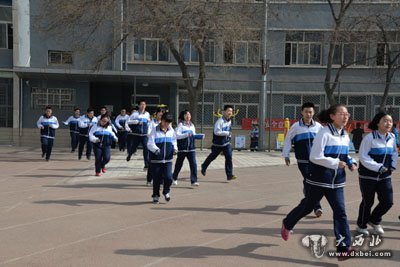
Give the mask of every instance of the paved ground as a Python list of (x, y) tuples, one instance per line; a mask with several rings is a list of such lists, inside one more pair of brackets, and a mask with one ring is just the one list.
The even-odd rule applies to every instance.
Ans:
[[(284, 167), (278, 153), (234, 152), (235, 173), (240, 178), (229, 183), (225, 181), (223, 157), (211, 164), (206, 177), (199, 177), (200, 187), (191, 188), (186, 163), (177, 187), (172, 188), (172, 199), (170, 203), (163, 201), (157, 205), (150, 203), (151, 188), (145, 186), (143, 164), (138, 154), (128, 164), (123, 153), (115, 152), (106, 174), (99, 178), (93, 176), (93, 161), (77, 160), (75, 155), (63, 150), (55, 151), (53, 158), (49, 163), (41, 160), (39, 150), (0, 146), (0, 266), (226, 266), (336, 266), (339, 262), (334, 258), (324, 257), (318, 260), (312, 256), (309, 249), (302, 245), (301, 239), (310, 234), (322, 234), (328, 237), (329, 242), (327, 250), (334, 250), (332, 214), (326, 201), (321, 202), (326, 211), (321, 218), (316, 219), (310, 216), (300, 221), (289, 241), (282, 241), (279, 233), (282, 218), (296, 205), (302, 196), (301, 180), (296, 166)], [(385, 236), (378, 247), (369, 247), (365, 241), (362, 250), (392, 250), (392, 258), (364, 259), (352, 259), (340, 264), (344, 266), (395, 266), (400, 259), (400, 236), (399, 181), (400, 175), (396, 174), (393, 180), (395, 191), (395, 204), (384, 219)], [(351, 228), (354, 229), (360, 196), (356, 174), (349, 174), (346, 190), (346, 206)], [(198, 163), (202, 162), (207, 152), (198, 152)]]

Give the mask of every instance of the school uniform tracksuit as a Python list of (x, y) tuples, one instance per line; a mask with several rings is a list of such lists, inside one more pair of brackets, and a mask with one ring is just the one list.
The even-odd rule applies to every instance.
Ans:
[(93, 144), (93, 148), (95, 156), (95, 169), (96, 173), (100, 173), (102, 168), (105, 168), (105, 165), (110, 161), (111, 155), (111, 146), (112, 142), (118, 140), (114, 132), (113, 131), (111, 126), (103, 127), (99, 125), (94, 125), (91, 129), (89, 133), (89, 139)]
[(59, 128), (59, 124), (57, 118), (54, 116), (47, 117), (46, 115), (42, 115), (36, 123), (38, 128), (40, 128), (41, 143), (42, 151), (42, 157), (44, 157), (45, 155), (46, 160), (49, 160), (51, 155), (52, 149), (54, 143), (55, 133), (55, 129)]
[(71, 144), (71, 151), (74, 152), (78, 146), (79, 142), (79, 126), (80, 116), (76, 117), (74, 116), (70, 116), (64, 123), (64, 124), (69, 126), (70, 130)]
[(92, 144), (89, 139), (89, 134), (91, 127), (95, 126), (97, 123), (97, 119), (96, 117), (90, 118), (86, 115), (82, 115), (80, 120), (79, 123), (79, 130), (80, 136), (79, 143), (78, 156), (79, 160), (82, 156), (83, 152), (83, 150), (86, 143), (86, 155), (89, 160), (91, 155), (92, 149)]
[[(357, 221), (357, 225), (361, 228), (367, 228), (367, 223), (370, 222), (376, 225), (380, 224), (382, 220), (382, 216), (387, 213), (393, 204), (393, 192), (391, 178), (392, 170), (396, 169), (398, 157), (397, 146), (395, 137), (392, 133), (388, 133), (387, 136), (382, 136), (378, 131), (374, 131), (363, 138), (359, 151), (360, 159), (359, 176), (359, 180), (362, 197), (362, 201), (359, 208), (359, 213)], [(379, 203), (371, 213), (371, 209), (374, 203), (375, 194), (377, 192)], [(389, 169), (387, 172), (383, 172), (383, 168)]]
[(291, 211), (283, 221), (285, 228), (289, 230), (293, 229), (299, 220), (312, 211), (316, 204), (325, 196), (333, 211), (334, 221), (334, 231), (336, 239), (339, 243), (337, 247), (337, 252), (347, 252), (351, 244), (351, 237), (347, 217), (345, 210), (344, 189), (346, 177), (344, 169), (338, 169), (339, 161), (345, 161), (350, 168), (356, 162), (348, 155), (350, 139), (344, 129), (339, 131), (332, 124), (328, 124), (325, 128), (322, 128), (316, 136), (310, 153), (311, 169), (311, 175), (306, 180), (307, 185), (305, 197), (296, 208)]
[(151, 170), (153, 181), (153, 193), (152, 197), (160, 197), (160, 185), (163, 180), (163, 195), (167, 195), (170, 191), (170, 187), (172, 183), (172, 167), (173, 157), (174, 151), (177, 151), (177, 147), (176, 136), (175, 131), (171, 127), (165, 132), (161, 130), (160, 125), (159, 125), (152, 129), (147, 145), (147, 147), (150, 152), (150, 159), (152, 171)]
[(119, 115), (116, 117), (115, 124), (117, 126), (118, 130), (117, 136), (119, 141), (118, 143), (119, 145), (119, 149), (120, 151), (124, 151), (126, 148), (126, 146), (127, 132), (125, 128), (125, 124), (129, 117), (129, 115)]
[(192, 123), (188, 124), (184, 122), (180, 122), (176, 129), (176, 133), (178, 149), (177, 159), (175, 165), (173, 176), (173, 180), (178, 180), (178, 175), (182, 167), (185, 157), (188, 159), (190, 168), (190, 175), (191, 183), (193, 184), (197, 182), (197, 166), (196, 159), (195, 136), (195, 127)]
[(148, 169), (148, 160), (149, 158), (147, 145), (148, 139), (148, 130), (150, 119), (150, 114), (146, 111), (142, 113), (135, 111), (129, 118), (126, 122), (125, 127), (128, 132), (127, 143), (128, 157), (130, 158), (136, 151), (139, 144), (141, 143), (143, 148), (144, 167)]
[(232, 147), (230, 142), (231, 140), (231, 120), (227, 121), (223, 116), (216, 121), (214, 127), (212, 143), (211, 152), (204, 162), (201, 167), (203, 172), (205, 172), (210, 163), (217, 158), (220, 153), (223, 152), (225, 159), (225, 169), (227, 180), (231, 180), (233, 176), (232, 151)]
[[(284, 146), (282, 154), (284, 158), (290, 158), (290, 151), (293, 143), (294, 145), (295, 156), (297, 160), (298, 167), (303, 177), (303, 192), (305, 196), (305, 194), (307, 185), (306, 180), (310, 177), (311, 173), (310, 163), (309, 158), (314, 139), (317, 133), (323, 128), (321, 124), (312, 120), (310, 125), (306, 125), (302, 119), (292, 125), (286, 137), (284, 142)], [(314, 208), (314, 212), (321, 208), (319, 201)]]

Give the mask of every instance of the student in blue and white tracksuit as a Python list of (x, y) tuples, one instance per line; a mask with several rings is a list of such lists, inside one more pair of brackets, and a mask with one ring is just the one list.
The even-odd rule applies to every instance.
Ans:
[[(397, 146), (395, 136), (391, 131), (393, 124), (392, 117), (386, 113), (382, 112), (375, 115), (368, 127), (374, 131), (363, 138), (359, 152), (360, 159), (359, 176), (359, 180), (362, 197), (362, 201), (359, 208), (359, 212), (357, 222), (357, 231), (362, 234), (369, 235), (367, 223), (373, 228), (375, 234), (383, 235), (384, 231), (381, 225), (382, 216), (387, 213), (393, 204), (393, 191), (391, 179), (392, 172), (396, 169), (398, 158)], [(370, 213), (374, 202), (375, 194), (377, 194), (379, 203)]]
[(173, 155), (177, 153), (177, 144), (175, 131), (170, 126), (173, 120), (173, 115), (167, 112), (163, 114), (163, 116), (159, 125), (152, 129), (147, 146), (150, 152), (150, 157), (153, 181), (153, 193), (152, 197), (154, 203), (158, 203), (160, 195), (160, 186), (162, 180), (163, 182), (163, 194), (167, 202), (170, 201), (170, 187), (172, 183), (172, 169)]
[(46, 161), (49, 161), (51, 154), (55, 136), (55, 129), (59, 128), (59, 124), (57, 119), (56, 117), (52, 115), (52, 109), (49, 105), (46, 108), (45, 114), (41, 116), (37, 122), (37, 126), (40, 130), (41, 140), (42, 154), (42, 158), (45, 157)]
[(126, 160), (129, 161), (131, 157), (136, 151), (141, 142), (143, 149), (144, 169), (147, 170), (148, 166), (148, 151), (147, 147), (148, 137), (148, 131), (150, 119), (150, 114), (145, 110), (146, 106), (146, 103), (143, 99), (138, 102), (139, 106), (139, 110), (132, 113), (128, 120), (126, 122), (125, 127), (128, 132), (128, 148), (127, 146), (128, 154)]
[(119, 142), (118, 143), (120, 152), (121, 151), (125, 151), (126, 147), (127, 132), (125, 128), (125, 124), (128, 119), (129, 119), (129, 115), (126, 114), (126, 109), (121, 109), (120, 114), (116, 117), (115, 124), (118, 129), (118, 133), (117, 134)]
[(71, 152), (74, 152), (78, 146), (79, 142), (79, 128), (80, 114), (80, 110), (79, 108), (75, 108), (74, 111), (74, 115), (70, 116), (65, 122), (63, 122), (65, 125), (69, 126), (70, 130), (71, 144)]
[(93, 148), (95, 156), (95, 175), (100, 176), (102, 171), (103, 173), (107, 172), (105, 167), (110, 160), (111, 156), (111, 145), (113, 141), (117, 142), (118, 139), (112, 129), (111, 124), (111, 118), (106, 114), (102, 114), (97, 124), (92, 127), (89, 133), (89, 139), (93, 144)]
[(231, 119), (233, 115), (233, 106), (229, 105), (224, 105), (224, 113), (223, 117), (219, 118), (216, 122), (214, 126), (213, 137), (212, 143), (211, 152), (204, 162), (201, 166), (201, 172), (204, 176), (208, 167), (211, 162), (216, 159), (221, 152), (223, 152), (225, 157), (225, 170), (228, 181), (233, 180), (237, 178), (233, 173), (232, 155), (231, 136)]
[[(111, 121), (111, 125), (112, 129), (116, 135), (118, 132), (118, 131), (114, 124), (113, 123), (111, 118), (111, 114), (109, 112), (107, 107), (106, 106), (102, 106), (100, 109), (100, 115), (97, 116), (97, 121), (100, 121), (101, 116), (106, 114), (107, 115), (110, 117)], [(111, 148), (115, 148), (116, 146), (116, 144), (113, 139), (112, 142)]]
[[(162, 116), (166, 111), (166, 109), (164, 108), (158, 107), (155, 114), (155, 117), (150, 121), (149, 125), (148, 134), (148, 138), (150, 138), (151, 132), (160, 124)], [(152, 174), (151, 162), (150, 159), (149, 159), (146, 179), (146, 184), (147, 186), (151, 186), (153, 181)]]
[(199, 186), (199, 183), (197, 181), (197, 170), (196, 153), (195, 140), (196, 132), (194, 124), (191, 121), (191, 113), (187, 110), (185, 110), (180, 113), (179, 118), (180, 122), (177, 127), (175, 131), (176, 131), (178, 150), (177, 158), (173, 175), (174, 184), (176, 185), (179, 173), (181, 169), (186, 156), (189, 162), (190, 170), (190, 178), (192, 186)]
[(91, 128), (97, 123), (97, 119), (94, 115), (94, 111), (91, 107), (87, 109), (87, 114), (82, 116), (81, 117), (79, 123), (79, 130), (80, 136), (78, 154), (79, 161), (82, 158), (83, 150), (86, 143), (86, 156), (88, 160), (90, 159), (92, 150), (92, 144), (89, 139), (89, 133)]
[(344, 189), (346, 178), (345, 170), (346, 166), (352, 171), (357, 170), (357, 163), (348, 155), (350, 139), (344, 128), (349, 119), (350, 115), (344, 105), (338, 104), (330, 107), (326, 113), (326, 122), (327, 126), (319, 131), (314, 140), (310, 155), (311, 167), (311, 176), (306, 181), (307, 184), (305, 198), (301, 201), (299, 205), (290, 212), (283, 221), (281, 229), (281, 235), (284, 240), (288, 240), (291, 231), (300, 219), (304, 217), (313, 210), (316, 204), (325, 196), (333, 211), (334, 229), (336, 240), (338, 244), (337, 249), (341, 254), (338, 258), (340, 261), (346, 259), (351, 251), (351, 236), (345, 208), (344, 193)]
[[(323, 128), (321, 124), (313, 120), (313, 117), (315, 113), (315, 107), (313, 103), (307, 102), (302, 105), (302, 112), (301, 110), (302, 117), (300, 120), (292, 125), (286, 136), (284, 143), (283, 153), (282, 154), (285, 159), (285, 162), (288, 167), (290, 164), (290, 151), (293, 143), (294, 147), (295, 156), (297, 160), (298, 167), (303, 177), (303, 193), (305, 194), (306, 191), (305, 188), (307, 186), (306, 179), (308, 179), (311, 173), (309, 158), (310, 153), (314, 138), (321, 128)], [(314, 208), (314, 214), (319, 218), (322, 214), (322, 209), (319, 201)]]

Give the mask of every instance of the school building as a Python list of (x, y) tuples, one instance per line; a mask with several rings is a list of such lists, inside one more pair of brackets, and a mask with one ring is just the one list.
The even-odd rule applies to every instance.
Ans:
[[(180, 69), (162, 40), (152, 37), (137, 39), (133, 35), (103, 63), (101, 70), (93, 71), (87, 63), (95, 56), (89, 52), (77, 52), (68, 46), (68, 41), (42, 31), (37, 27), (37, 18), (41, 11), (41, 1), (11, 0), (0, 0), (0, 144), (25, 145), (39, 145), (39, 135), (35, 125), (45, 106), (51, 105), (59, 121), (66, 120), (76, 105), (84, 112), (89, 106), (97, 110), (104, 105), (117, 114), (121, 108), (130, 108), (140, 99), (146, 99), (150, 112), (159, 104), (167, 104), (172, 112), (177, 115), (184, 108), (190, 109)], [(302, 102), (313, 101), (319, 109), (329, 106), (323, 89), (329, 45), (326, 38), (332, 33), (332, 16), (327, 1), (279, 1), (267, 0), (268, 12), (264, 1), (254, 1), (253, 5), (259, 5), (259, 12), (255, 15), (260, 22), (251, 29), (260, 32), (260, 38), (240, 41), (229, 47), (219, 40), (209, 40), (207, 48), (207, 79), (199, 104), (199, 120), (197, 125), (209, 138), (215, 117), (211, 115), (225, 104), (232, 104), (240, 111), (234, 120), (234, 132), (248, 135), (248, 131), (242, 130), (242, 118), (258, 118), (262, 77), (260, 67), (263, 45), (266, 45), (269, 62), (267, 77), (267, 117), (281, 119), (286, 118), (297, 119)], [(386, 62), (381, 43), (356, 40), (339, 43), (335, 52), (335, 64), (358, 61), (343, 71), (336, 95), (339, 102), (347, 105), (354, 120), (370, 120), (378, 107), (383, 93), (384, 79), (382, 75)], [(395, 121), (400, 119), (400, 75), (396, 72), (387, 106), (393, 114)], [(198, 55), (189, 40), (181, 40), (185, 45), (184, 53), (192, 73), (197, 73)], [(110, 26), (104, 28), (104, 36), (99, 36), (97, 41), (106, 45), (112, 42), (117, 32)], [(376, 1), (371, 1), (375, 7), (384, 10), (392, 10), (395, 15), (400, 16), (400, 8), (393, 8), (393, 1)], [(56, 146), (68, 144), (68, 128), (61, 126), (57, 133)], [(400, 47), (400, 33), (393, 29), (390, 33), (392, 48)], [(362, 12), (367, 9), (366, 1), (355, 1), (351, 12)], [(263, 42), (264, 27), (267, 27), (266, 43)], [(119, 9), (123, 10), (124, 1), (120, 1)]]

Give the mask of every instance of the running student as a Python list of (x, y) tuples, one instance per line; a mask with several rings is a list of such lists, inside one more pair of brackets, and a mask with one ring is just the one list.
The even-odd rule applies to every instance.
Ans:
[(74, 111), (74, 115), (70, 116), (65, 122), (62, 122), (66, 125), (69, 126), (70, 130), (71, 144), (71, 153), (75, 151), (78, 146), (79, 142), (79, 128), (80, 114), (80, 110), (79, 108), (75, 108)]
[[(367, 224), (373, 228), (375, 234), (383, 235), (384, 231), (381, 225), (383, 215), (387, 213), (393, 204), (393, 191), (391, 179), (392, 172), (396, 169), (398, 157), (396, 139), (394, 135), (391, 131), (393, 125), (393, 121), (391, 116), (385, 112), (377, 113), (368, 126), (373, 132), (364, 137), (361, 143), (359, 153), (360, 159), (359, 176), (359, 180), (362, 197), (362, 201), (359, 208), (359, 212), (357, 222), (357, 231), (362, 234), (369, 235)], [(379, 203), (370, 213), (374, 203), (376, 193)]]
[(314, 140), (310, 154), (311, 168), (312, 175), (306, 180), (307, 185), (305, 197), (286, 217), (283, 221), (281, 229), (281, 235), (284, 240), (288, 240), (291, 231), (300, 219), (304, 217), (312, 211), (317, 203), (325, 196), (333, 211), (334, 231), (337, 243), (337, 250), (340, 254), (337, 260), (345, 260), (350, 256), (351, 248), (351, 236), (345, 208), (344, 193), (344, 189), (346, 178), (345, 170), (346, 166), (352, 171), (357, 169), (356, 162), (348, 155), (350, 139), (344, 128), (349, 120), (350, 115), (344, 105), (338, 104), (330, 107), (322, 118), (321, 122), (328, 125), (319, 131)]
[(55, 129), (59, 128), (59, 124), (57, 119), (56, 117), (52, 115), (52, 107), (48, 106), (47, 105), (45, 112), (39, 119), (36, 124), (37, 124), (37, 126), (40, 130), (41, 140), (42, 154), (42, 158), (44, 158), (45, 156), (46, 161), (49, 161), (51, 154), (55, 136)]
[(100, 176), (102, 171), (103, 173), (107, 172), (105, 167), (110, 160), (111, 156), (111, 145), (113, 141), (117, 142), (118, 139), (112, 129), (111, 124), (111, 120), (107, 114), (100, 115), (100, 119), (97, 124), (92, 127), (89, 133), (89, 139), (93, 144), (93, 148), (95, 156), (95, 176)]
[(225, 170), (228, 181), (233, 180), (237, 178), (233, 173), (232, 155), (231, 136), (231, 119), (233, 115), (233, 105), (224, 105), (224, 113), (222, 117), (217, 120), (214, 126), (213, 136), (212, 143), (211, 152), (204, 162), (201, 166), (201, 171), (202, 175), (206, 176), (206, 171), (210, 163), (217, 158), (220, 153), (223, 152), (225, 159)]
[(139, 107), (138, 111), (134, 111), (129, 118), (126, 123), (126, 129), (128, 132), (128, 140), (129, 140), (127, 149), (128, 153), (126, 160), (130, 161), (132, 154), (136, 153), (137, 148), (141, 143), (143, 148), (144, 170), (147, 170), (148, 166), (148, 151), (147, 147), (148, 137), (148, 125), (150, 121), (150, 114), (146, 110), (146, 104), (145, 100), (140, 100), (138, 103)]
[(80, 136), (78, 154), (78, 159), (81, 160), (85, 143), (86, 145), (86, 156), (88, 160), (90, 160), (92, 149), (92, 144), (89, 139), (89, 133), (91, 128), (97, 123), (97, 119), (94, 115), (94, 111), (91, 107), (87, 109), (87, 114), (82, 116), (80, 119), (79, 124), (79, 130)]
[(129, 119), (129, 115), (126, 114), (126, 109), (121, 109), (120, 113), (116, 118), (115, 123), (118, 129), (118, 134), (117, 132), (119, 142), (118, 143), (120, 152), (121, 151), (125, 151), (126, 147), (127, 132), (125, 128), (125, 124), (128, 119)]
[(172, 183), (172, 166), (173, 156), (177, 151), (177, 147), (175, 131), (170, 126), (173, 120), (172, 114), (167, 112), (163, 114), (159, 125), (152, 129), (147, 146), (150, 152), (150, 157), (153, 181), (153, 193), (152, 195), (153, 203), (158, 203), (160, 195), (160, 186), (162, 180), (163, 182), (163, 194), (167, 202), (169, 202), (171, 198), (170, 193), (170, 187)]
[[(303, 192), (305, 196), (307, 184), (305, 179), (309, 179), (311, 174), (309, 157), (314, 138), (319, 131), (323, 128), (321, 124), (313, 120), (313, 117), (315, 113), (315, 107), (313, 103), (307, 102), (302, 105), (301, 110), (302, 118), (297, 122), (292, 125), (285, 139), (284, 144), (283, 152), (282, 154), (285, 160), (286, 165), (289, 166), (290, 164), (290, 151), (293, 143), (298, 167), (303, 177)], [(318, 217), (322, 216), (323, 211), (319, 201), (314, 208), (314, 214)]]
[(191, 121), (191, 113), (187, 110), (185, 110), (180, 113), (179, 118), (180, 121), (176, 129), (176, 131), (178, 150), (177, 159), (175, 164), (175, 168), (173, 174), (173, 184), (177, 186), (177, 181), (179, 173), (181, 169), (185, 158), (187, 158), (189, 162), (190, 170), (190, 178), (192, 186), (199, 186), (199, 183), (197, 181), (197, 167), (196, 156), (195, 139), (196, 133), (194, 124)]

